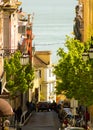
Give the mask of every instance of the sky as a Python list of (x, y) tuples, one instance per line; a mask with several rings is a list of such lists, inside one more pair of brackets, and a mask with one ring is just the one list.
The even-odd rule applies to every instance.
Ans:
[(24, 0), (20, 0), (22, 3), (22, 5), (21, 5), (24, 12), (27, 12), (29, 14), (33, 14), (34, 12), (33, 27), (33, 33), (35, 37), (33, 41), (34, 46), (35, 44), (35, 49), (38, 50), (51, 50), (52, 52), (52, 57), (53, 61), (56, 61), (57, 59), (57, 52), (58, 48), (62, 47), (63, 48), (66, 50), (65, 45), (64, 47), (65, 38), (66, 40), (66, 35), (72, 35), (73, 29), (73, 23), (75, 15), (75, 7), (77, 3), (77, 0), (30, 0), (28, 1)]

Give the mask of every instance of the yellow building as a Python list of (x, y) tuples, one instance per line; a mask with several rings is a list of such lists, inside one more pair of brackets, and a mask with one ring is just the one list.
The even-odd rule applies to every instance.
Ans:
[[(76, 17), (79, 22), (79, 26), (78, 30), (79, 30), (81, 36), (79, 40), (83, 42), (83, 43), (87, 41), (89, 38), (93, 37), (93, 0), (78, 0), (78, 5), (76, 7)], [(90, 106), (89, 109), (91, 117), (91, 122), (93, 125), (93, 106)], [(76, 35), (78, 34), (77, 32)], [(75, 29), (77, 29), (76, 27)]]
[[(81, 41), (85, 42), (90, 38), (91, 38), (92, 35), (93, 37), (93, 0), (78, 0), (78, 8), (79, 6), (78, 11), (78, 16), (82, 17), (81, 18), (80, 25), (80, 29), (82, 37)], [(76, 16), (77, 18), (77, 13)]]
[(55, 88), (56, 78), (52, 71), (53, 71), (53, 67), (51, 61), (51, 52), (49, 51), (36, 51), (33, 58), (33, 65), (35, 69), (36, 74), (34, 82), (34, 87), (35, 91), (32, 91), (36, 93), (34, 94), (35, 96), (36, 101), (48, 101), (52, 102), (54, 99), (56, 102)]

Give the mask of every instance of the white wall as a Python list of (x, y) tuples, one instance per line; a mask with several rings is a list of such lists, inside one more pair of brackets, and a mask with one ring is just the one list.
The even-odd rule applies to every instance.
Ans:
[(55, 92), (54, 94), (55, 90), (56, 76), (54, 75), (52, 71), (53, 71), (53, 67), (48, 67), (50, 68), (47, 68), (43, 71), (45, 71), (44, 75), (45, 73), (44, 78), (45, 83), (46, 81), (47, 91), (47, 101), (53, 102), (51, 101), (55, 100), (56, 102), (56, 96)]

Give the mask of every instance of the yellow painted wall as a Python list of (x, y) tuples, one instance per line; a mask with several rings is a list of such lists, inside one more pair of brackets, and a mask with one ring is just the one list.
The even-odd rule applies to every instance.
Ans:
[(93, 105), (89, 107), (90, 114), (91, 120), (92, 125), (93, 123)]
[[(45, 74), (46, 76), (45, 72), (45, 68), (42, 68), (41, 71), (41, 76), (42, 74), (41, 81), (41, 93), (44, 98), (43, 99), (44, 101), (47, 101), (47, 83), (43, 81), (45, 81)], [(41, 99), (41, 100), (42, 100), (42, 99)]]
[[(39, 96), (38, 100), (40, 101), (44, 100), (45, 102), (47, 99), (47, 83), (45, 81), (45, 76), (46, 74), (45, 69), (47, 69), (47, 65), (45, 66), (44, 67), (42, 63), (42, 65), (39, 69), (38, 67), (38, 70), (41, 70), (41, 77), (38, 78), (40, 79), (35, 79), (34, 82), (34, 90), (36, 87), (40, 87), (39, 92)], [(49, 64), (51, 63), (51, 52), (49, 51), (37, 51), (35, 52), (38, 58), (40, 58), (40, 61), (41, 59), (44, 63)]]
[(79, 0), (79, 4), (82, 3), (83, 7), (83, 15), (84, 25), (84, 29), (82, 33), (83, 37), (83, 40), (84, 42), (88, 40), (91, 36), (92, 34), (93, 36), (93, 0)]
[[(84, 32), (84, 37), (83, 41), (87, 41), (89, 37), (90, 38), (93, 34), (93, 0), (79, 0), (79, 2), (82, 2), (84, 6), (84, 11), (83, 9), (84, 17), (83, 15), (84, 19), (84, 31), (83, 34)], [(91, 114), (91, 120), (93, 124), (93, 105), (89, 107), (89, 110)]]
[(40, 51), (42, 52), (38, 51), (40, 52), (36, 51), (36, 55), (38, 55), (38, 57), (44, 61), (44, 62), (48, 64), (49, 62), (50, 64), (51, 58), (51, 52), (49, 51)]

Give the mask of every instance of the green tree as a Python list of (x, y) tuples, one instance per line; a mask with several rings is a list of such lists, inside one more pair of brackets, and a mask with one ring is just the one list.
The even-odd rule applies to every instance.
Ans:
[(79, 102), (84, 104), (85, 105), (89, 105), (93, 104), (93, 61), (89, 59), (86, 61), (83, 60), (82, 55), (86, 49), (86, 51), (88, 51), (90, 47), (91, 43), (90, 45), (91, 42), (89, 41), (86, 43), (85, 44), (80, 42), (80, 41), (74, 39), (67, 36), (66, 43), (65, 41), (65, 45), (67, 48), (67, 52), (65, 52), (63, 48), (59, 48), (57, 52), (58, 57), (59, 55), (59, 60), (57, 64), (54, 68), (54, 72), (57, 78), (57, 82), (56, 91), (57, 94), (65, 94), (67, 98), (73, 98), (73, 97), (78, 100), (79, 100)]
[(28, 89), (33, 87), (33, 84), (32, 84), (34, 77), (34, 70), (31, 66), (31, 64), (28, 64), (24, 66), (21, 65), (20, 61), (20, 57), (22, 56), (20, 52), (21, 51), (19, 51), (15, 52), (14, 54), (12, 54), (10, 58), (5, 58), (4, 65), (4, 66), (6, 73), (6, 78), (7, 82), (6, 87), (10, 92), (11, 96), (15, 96), (18, 92), (22, 92), (23, 93), (27, 91)]

